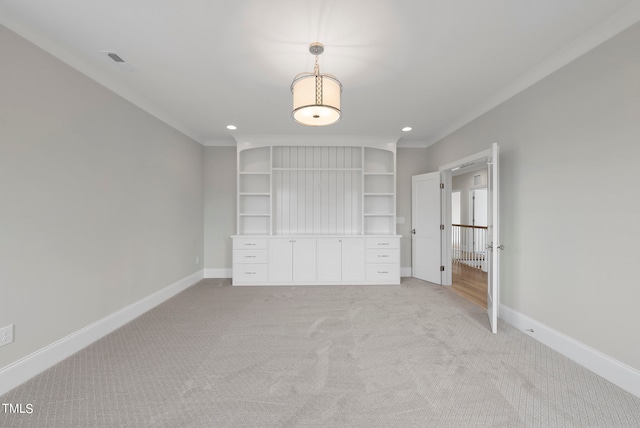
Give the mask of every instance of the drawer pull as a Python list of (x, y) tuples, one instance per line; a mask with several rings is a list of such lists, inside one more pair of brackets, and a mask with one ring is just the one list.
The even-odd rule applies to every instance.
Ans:
[(245, 258), (254, 258), (257, 256), (253, 255), (246, 255)]
[(389, 272), (387, 271), (378, 271), (378, 274), (389, 274)]
[(390, 256), (388, 255), (378, 255), (379, 258), (387, 258)]
[(253, 243), (246, 243), (243, 245), (248, 246), (254, 246), (257, 244)]
[(387, 246), (390, 244), (387, 242), (383, 243), (378, 243), (379, 246)]
[(256, 272), (245, 272), (246, 275), (256, 275)]

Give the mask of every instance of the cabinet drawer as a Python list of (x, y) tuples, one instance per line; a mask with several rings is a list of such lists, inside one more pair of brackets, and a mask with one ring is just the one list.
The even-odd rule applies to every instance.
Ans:
[(399, 238), (367, 238), (366, 243), (367, 248), (399, 248)]
[(366, 263), (379, 263), (394, 264), (399, 263), (400, 259), (399, 255), (399, 249), (366, 249)]
[(387, 264), (366, 264), (366, 282), (373, 282), (398, 283), (400, 279), (399, 265)]
[(262, 282), (267, 282), (267, 264), (241, 264), (239, 265), (235, 265), (233, 269), (233, 283)]
[(238, 264), (253, 263), (267, 263), (267, 250), (234, 250), (233, 255), (233, 262)]
[(234, 238), (233, 241), (233, 249), (245, 249), (249, 250), (262, 249), (267, 249), (267, 239), (255, 238)]

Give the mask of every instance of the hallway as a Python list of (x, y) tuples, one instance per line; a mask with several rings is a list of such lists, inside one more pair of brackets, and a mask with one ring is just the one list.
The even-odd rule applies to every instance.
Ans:
[(452, 291), (483, 308), (487, 309), (487, 288), (488, 274), (480, 269), (471, 267), (463, 263), (452, 263)]

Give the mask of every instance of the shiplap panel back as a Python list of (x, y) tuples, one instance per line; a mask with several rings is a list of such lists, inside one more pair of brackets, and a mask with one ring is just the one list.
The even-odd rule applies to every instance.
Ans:
[(361, 234), (362, 166), (362, 147), (303, 147), (287, 146), (274, 148), (273, 157), (273, 207), (275, 234)]

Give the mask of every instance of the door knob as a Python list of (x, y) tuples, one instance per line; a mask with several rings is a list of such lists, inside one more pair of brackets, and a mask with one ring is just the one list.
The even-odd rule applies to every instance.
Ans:
[(416, 233), (416, 232), (415, 228), (411, 230), (411, 233), (415, 235)]

